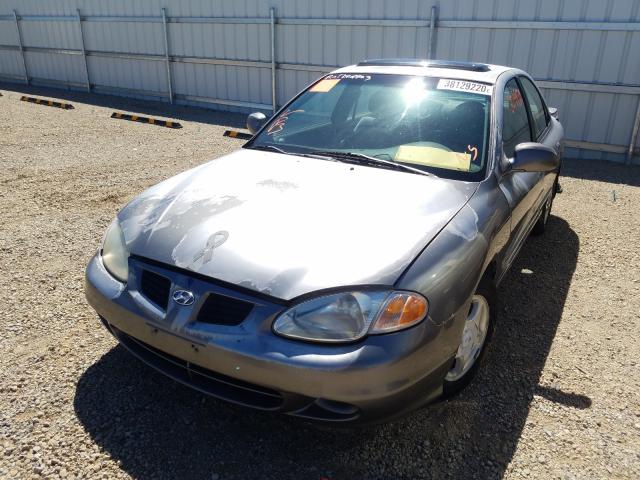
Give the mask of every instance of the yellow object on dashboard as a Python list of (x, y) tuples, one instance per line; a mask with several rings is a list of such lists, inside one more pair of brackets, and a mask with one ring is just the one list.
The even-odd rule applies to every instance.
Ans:
[(471, 155), (467, 153), (448, 151), (435, 147), (412, 145), (403, 145), (398, 148), (394, 160), (398, 162), (410, 163), (440, 168), (453, 169), (463, 171), (470, 171)]

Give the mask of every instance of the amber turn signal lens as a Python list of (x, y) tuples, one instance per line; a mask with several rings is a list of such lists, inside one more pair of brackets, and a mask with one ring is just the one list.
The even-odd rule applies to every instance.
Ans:
[(371, 329), (371, 333), (383, 333), (407, 328), (418, 323), (424, 319), (426, 315), (428, 306), (426, 299), (419, 294), (406, 292), (397, 292), (392, 294), (378, 316)]

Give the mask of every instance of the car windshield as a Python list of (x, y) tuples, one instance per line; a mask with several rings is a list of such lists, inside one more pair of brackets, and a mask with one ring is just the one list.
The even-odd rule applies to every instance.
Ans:
[(327, 75), (307, 89), (271, 120), (253, 140), (247, 144), (247, 148), (262, 148), (286, 153), (309, 154), (315, 153), (345, 161), (368, 160), (368, 165), (385, 168), (407, 166), (406, 171), (427, 172), (443, 177), (474, 181), (482, 180), (485, 168), (492, 86), (487, 84), (446, 78), (401, 75), (344, 73)]

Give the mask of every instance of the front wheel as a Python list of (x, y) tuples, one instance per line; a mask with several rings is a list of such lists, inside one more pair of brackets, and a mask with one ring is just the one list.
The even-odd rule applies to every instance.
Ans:
[(539, 218), (533, 228), (531, 232), (535, 235), (539, 235), (543, 234), (546, 230), (548, 219), (549, 219), (553, 203), (553, 195), (550, 195), (544, 205), (541, 213)]
[(470, 306), (464, 326), (460, 344), (456, 353), (454, 362), (444, 379), (443, 388), (443, 397), (449, 397), (461, 390), (468, 384), (476, 373), (483, 358), (492, 335), (496, 313), (495, 302), (495, 289), (490, 281), (483, 281), (472, 297)]

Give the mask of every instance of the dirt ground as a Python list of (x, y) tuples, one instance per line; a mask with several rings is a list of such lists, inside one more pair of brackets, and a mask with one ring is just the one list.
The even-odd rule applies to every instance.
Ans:
[[(233, 115), (51, 90), (37, 90), (1, 84), (0, 107), (0, 478), (50, 478), (233, 479), (558, 478), (640, 478), (640, 168), (585, 161), (566, 161), (563, 193), (557, 197), (547, 234), (530, 238), (501, 287), (500, 320), (484, 368), (470, 387), (455, 399), (431, 406), (392, 424), (364, 430), (338, 430), (312, 425), (293, 418), (256, 412), (220, 402), (177, 384), (138, 362), (109, 336), (83, 298), (83, 271), (116, 211), (143, 189), (190, 167), (238, 148), (242, 141), (221, 137), (226, 125), (240, 126), (244, 119)], [(178, 130), (108, 118), (114, 109), (175, 118), (185, 126)], [(73, 102), (76, 108), (68, 111), (18, 101), (22, 90)]]

